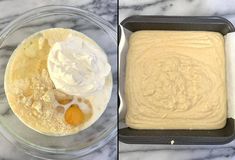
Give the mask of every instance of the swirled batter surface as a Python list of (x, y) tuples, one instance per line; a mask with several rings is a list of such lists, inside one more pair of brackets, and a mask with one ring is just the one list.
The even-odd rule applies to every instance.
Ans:
[(224, 40), (221, 34), (214, 32), (190, 31), (138, 31), (131, 35), (129, 43), (129, 49), (127, 57), (126, 76), (126, 82), (125, 86), (127, 106), (126, 124), (131, 128), (140, 129), (218, 129), (225, 126), (227, 114), (226, 100), (225, 67)]

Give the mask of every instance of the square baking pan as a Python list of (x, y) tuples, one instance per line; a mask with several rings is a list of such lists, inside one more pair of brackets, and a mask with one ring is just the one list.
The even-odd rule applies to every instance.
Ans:
[[(234, 126), (235, 122), (233, 118), (227, 118), (227, 121), (225, 127), (221, 129), (211, 130), (150, 130), (138, 130), (129, 128), (126, 126), (119, 123), (119, 140), (122, 142), (132, 144), (165, 144), (202, 145), (224, 144), (229, 142), (233, 140), (235, 136), (235, 128)], [(120, 25), (119, 32), (119, 41), (123, 35), (121, 34), (124, 30), (129, 34), (136, 31), (143, 30), (170, 30), (193, 31), (212, 31), (221, 33), (222, 35), (226, 35), (227, 33), (234, 32), (234, 27), (231, 22), (221, 17), (207, 16), (193, 17), (171, 16), (131, 16), (122, 21)], [(119, 99), (119, 112), (120, 116), (124, 117), (125, 111), (122, 113), (124, 109), (123, 106), (125, 106), (124, 95), (124, 85), (125, 67), (125, 60), (127, 49), (124, 54), (119, 57)], [(121, 48), (128, 48), (128, 45)], [(118, 54), (121, 54), (120, 50)]]

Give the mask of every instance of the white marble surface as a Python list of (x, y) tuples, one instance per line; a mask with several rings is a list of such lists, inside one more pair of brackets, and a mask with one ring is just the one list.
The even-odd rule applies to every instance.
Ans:
[[(119, 0), (119, 23), (126, 17), (133, 15), (186, 15), (190, 16), (199, 15), (217, 15), (222, 16), (228, 19), (235, 25), (235, 0), (227, 0), (225, 1), (217, 0), (157, 0)], [(158, 159), (165, 160), (204, 160), (228, 160), (235, 159), (235, 140), (230, 143), (225, 145), (203, 146), (178, 146), (156, 145), (146, 145), (126, 144), (119, 142), (119, 160), (154, 160)]]
[[(48, 0), (42, 0), (38, 1), (28, 0), (0, 0), (0, 30), (15, 18), (25, 11), (30, 10), (37, 7), (48, 5), (65, 5), (74, 6), (86, 10), (88, 10), (102, 17), (107, 20), (116, 27), (117, 17), (117, 13), (116, 0), (109, 0), (109, 3), (105, 0)], [(8, 160), (31, 159), (36, 159), (36, 158), (26, 154), (17, 148), (17, 147), (10, 143), (0, 134), (0, 160)], [(115, 138), (102, 148), (84, 157), (79, 159), (85, 160), (96, 159), (108, 160), (112, 160), (116, 159), (117, 155), (117, 142), (116, 144), (117, 139)]]
[(227, 0), (223, 1), (219, 0), (144, 0), (146, 1), (140, 0), (119, 0), (119, 22), (120, 22), (126, 17), (133, 15), (187, 15), (191, 15), (196, 16), (205, 15), (203, 16), (210, 15), (222, 15), (235, 14), (234, 0)]

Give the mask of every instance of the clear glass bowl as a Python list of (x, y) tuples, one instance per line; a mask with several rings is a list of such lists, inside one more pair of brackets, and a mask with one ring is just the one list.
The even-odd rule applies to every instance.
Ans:
[[(0, 126), (0, 130), (5, 137), (20, 148), (24, 149), (25, 152), (37, 157), (56, 159), (69, 159), (83, 156), (101, 147), (117, 135), (117, 130), (117, 42), (115, 29), (107, 22), (101, 18), (93, 14), (76, 8), (65, 6), (46, 6), (28, 11), (13, 21), (0, 32)], [(4, 73), (9, 58), (19, 43), (27, 37), (38, 31), (54, 27), (70, 28), (85, 34), (96, 41), (106, 52), (110, 63), (112, 67), (113, 85), (112, 95), (108, 105), (105, 111), (99, 119), (90, 127), (74, 135), (61, 137), (48, 136), (38, 133), (24, 125), (13, 113), (8, 104), (4, 91)]]

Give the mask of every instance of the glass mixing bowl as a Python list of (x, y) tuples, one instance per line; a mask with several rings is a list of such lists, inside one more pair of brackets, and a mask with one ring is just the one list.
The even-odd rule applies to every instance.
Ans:
[[(117, 135), (117, 130), (117, 42), (115, 29), (107, 22), (101, 18), (93, 14), (76, 8), (65, 6), (46, 6), (28, 11), (13, 21), (0, 32), (0, 125), (0, 129), (3, 135), (14, 144), (25, 151), (25, 152), (37, 157), (55, 159), (70, 159), (83, 156), (101, 147)], [(49, 28), (53, 28), (54, 27), (70, 28), (85, 34), (97, 42), (104, 50), (112, 67), (113, 85), (112, 95), (108, 105), (105, 111), (99, 119), (90, 127), (74, 135), (61, 137), (47, 136), (39, 133), (25, 126), (13, 113), (7, 101), (4, 91), (4, 73), (9, 58), (17, 46), (22, 40), (38, 31)]]

